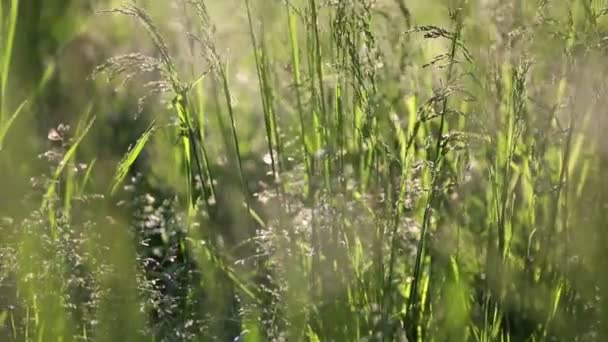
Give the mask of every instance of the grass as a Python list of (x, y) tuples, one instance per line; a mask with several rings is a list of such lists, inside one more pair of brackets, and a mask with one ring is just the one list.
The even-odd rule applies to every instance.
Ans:
[[(209, 2), (202, 0), (115, 4), (79, 21), (101, 22), (118, 31), (119, 49), (87, 73), (70, 73), (93, 90), (89, 99), (74, 99), (75, 122), (57, 122), (53, 116), (62, 108), (52, 96), (77, 94), (62, 77), (62, 48), (52, 54), (34, 89), (17, 89), (27, 70), (13, 61), (28, 52), (13, 44), (26, 34), (19, 0), (0, 5), (0, 173), (6, 192), (0, 196), (0, 335), (3, 340), (28, 341), (117, 340), (138, 341), (209, 340), (284, 341), (602, 341), (608, 337), (605, 212), (606, 205), (604, 120), (608, 8), (599, 1), (530, 2), (430, 1), (424, 4), (397, 0), (327, 2), (315, 0)], [(48, 29), (64, 48), (77, 35), (59, 21)]]

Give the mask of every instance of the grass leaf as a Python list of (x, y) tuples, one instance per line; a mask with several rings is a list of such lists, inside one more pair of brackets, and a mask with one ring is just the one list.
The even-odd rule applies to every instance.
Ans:
[(118, 165), (112, 183), (111, 192), (112, 196), (116, 191), (118, 187), (122, 182), (127, 175), (131, 167), (138, 157), (149, 139), (154, 130), (155, 126), (155, 122), (152, 122), (135, 144), (125, 155)]
[(10, 117), (5, 124), (0, 123), (0, 151), (2, 151), (3, 147), (3, 143), (10, 128), (20, 114), (23, 110), (28, 102), (27, 101), (23, 101), (15, 111), (11, 117)]

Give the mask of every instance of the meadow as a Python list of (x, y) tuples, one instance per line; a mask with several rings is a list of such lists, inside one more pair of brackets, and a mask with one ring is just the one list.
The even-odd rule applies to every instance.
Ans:
[(309, 0), (1, 0), (0, 5), (0, 341), (608, 341), (608, 146), (602, 133), (608, 128), (608, 2), (595, 0)]

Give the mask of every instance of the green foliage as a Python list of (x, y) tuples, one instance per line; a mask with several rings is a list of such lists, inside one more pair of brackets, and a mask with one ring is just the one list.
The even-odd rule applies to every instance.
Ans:
[(131, 167), (134, 163), (142, 151), (153, 132), (156, 124), (152, 123), (141, 136), (137, 141), (133, 147), (127, 152), (117, 167), (116, 173), (112, 181), (111, 194), (114, 194), (127, 175), (128, 175)]
[[(92, 29), (81, 32), (59, 19), (43, 18), (51, 34), (28, 51), (42, 68), (35, 89), (12, 89), (13, 81), (27, 73), (13, 43), (47, 28), (27, 29), (19, 0), (0, 4), (0, 182), (14, 198), (0, 200), (0, 241), (0, 340), (256, 341), (602, 341), (608, 337), (607, 217), (608, 195), (604, 110), (605, 106), (607, 11), (599, 1), (379, 1), (256, 0), (215, 2), (200, 0), (129, 2), (91, 17), (66, 3), (71, 21)], [(88, 39), (100, 41), (99, 32), (110, 40), (114, 30), (126, 41), (100, 43), (106, 52), (85, 72), (66, 73), (64, 63), (85, 58)], [(94, 103), (81, 109), (73, 134), (60, 112), (83, 103)], [(37, 7), (33, 1), (27, 9), (42, 15), (56, 2)], [(93, 32), (100, 21), (113, 29)], [(68, 59), (71, 43), (81, 55)]]

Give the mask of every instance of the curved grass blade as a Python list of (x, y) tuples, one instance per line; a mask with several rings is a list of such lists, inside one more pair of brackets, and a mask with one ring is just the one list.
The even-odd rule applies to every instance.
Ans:
[[(3, 143), (9, 130), (16, 120), (31, 101), (32, 101), (43, 91), (53, 75), (55, 70), (55, 64), (51, 63), (46, 69), (41, 79), (35, 92), (34, 92), (25, 100), (21, 103), (6, 122), (3, 122), (0, 120), (0, 153), (3, 149)], [(0, 117), (5, 113), (0, 113)]]
[(154, 130), (156, 121), (153, 121), (150, 125), (138, 140), (134, 146), (128, 151), (120, 162), (118, 166), (114, 177), (112, 183), (112, 187), (110, 192), (112, 196), (127, 175), (131, 167), (140, 154), (143, 148), (149, 139)]
[(29, 101), (23, 101), (15, 111), (13, 114), (4, 124), (0, 123), (0, 151), (2, 151), (3, 147), (3, 143), (6, 136), (9, 130), (9, 129), (14, 122), (22, 111), (28, 102)]

